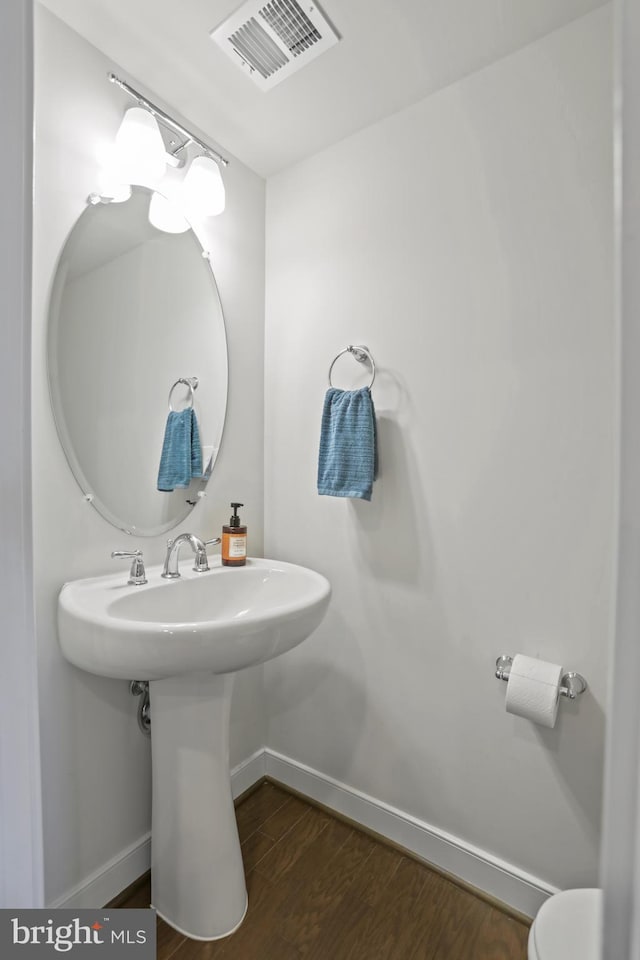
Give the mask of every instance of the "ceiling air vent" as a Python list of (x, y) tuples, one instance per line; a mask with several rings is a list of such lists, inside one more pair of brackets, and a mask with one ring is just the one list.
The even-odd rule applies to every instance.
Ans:
[(272, 0), (266, 4), (263, 0), (248, 0), (233, 14), (211, 32), (211, 37), (237, 64), (241, 66), (262, 90), (268, 90), (338, 42), (340, 38), (316, 4), (294, 0)]

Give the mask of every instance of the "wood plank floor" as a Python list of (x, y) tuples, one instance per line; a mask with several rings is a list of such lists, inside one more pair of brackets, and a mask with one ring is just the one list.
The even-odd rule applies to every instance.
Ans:
[[(207, 943), (187, 939), (158, 919), (158, 960), (360, 960), (526, 960), (528, 927), (410, 858), (268, 782), (247, 797), (236, 809), (247, 879), (249, 906), (245, 921), (236, 933), (226, 939)], [(118, 907), (148, 907), (150, 887), (148, 879)]]

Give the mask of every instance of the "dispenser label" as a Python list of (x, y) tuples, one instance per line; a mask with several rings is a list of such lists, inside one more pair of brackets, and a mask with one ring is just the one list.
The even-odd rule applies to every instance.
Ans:
[(5, 960), (57, 957), (70, 954), (74, 960), (102, 956), (107, 960), (128, 956), (136, 960), (156, 960), (156, 915), (154, 909), (75, 909), (0, 909), (0, 956)]
[(246, 535), (229, 535), (228, 542), (228, 554), (229, 558), (241, 558), (246, 557)]

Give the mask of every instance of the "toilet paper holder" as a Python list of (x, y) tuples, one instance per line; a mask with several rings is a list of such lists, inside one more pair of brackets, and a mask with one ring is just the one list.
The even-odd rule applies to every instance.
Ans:
[[(560, 688), (560, 695), (572, 700), (576, 699), (580, 695), (588, 689), (588, 685), (584, 677), (577, 672), (571, 671), (562, 675), (562, 684)], [(512, 664), (513, 664), (513, 657), (506, 655), (501, 655), (496, 661), (496, 668), (495, 675), (497, 679), (508, 681)]]

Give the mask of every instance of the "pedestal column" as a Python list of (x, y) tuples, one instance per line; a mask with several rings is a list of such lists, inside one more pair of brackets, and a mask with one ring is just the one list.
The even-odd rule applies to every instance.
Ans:
[(234, 675), (198, 675), (149, 682), (152, 735), (152, 904), (162, 918), (177, 930), (194, 939), (212, 940), (231, 934), (243, 920), (247, 906), (247, 894), (230, 781), (229, 760), (229, 715)]

